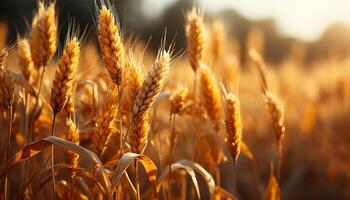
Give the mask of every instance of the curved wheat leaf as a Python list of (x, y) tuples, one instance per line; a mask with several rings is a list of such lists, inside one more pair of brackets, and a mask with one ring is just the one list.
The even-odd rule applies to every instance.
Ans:
[(64, 148), (65, 150), (69, 150), (74, 152), (85, 158), (89, 159), (95, 163), (97, 167), (97, 171), (100, 171), (103, 182), (105, 187), (108, 191), (110, 187), (110, 183), (104, 172), (104, 168), (101, 162), (98, 158), (96, 154), (80, 146), (68, 141), (53, 136), (49, 136), (28, 145), (14, 155), (7, 162), (0, 170), (0, 179), (2, 179), (7, 172), (15, 165), (20, 162), (25, 160), (31, 158), (40, 153), (52, 145), (56, 145), (56, 146)]
[[(179, 170), (184, 170), (190, 177), (195, 188), (198, 199), (202, 199), (200, 197), (200, 192), (198, 183), (194, 170), (190, 167), (185, 165), (178, 162), (171, 164), (171, 171), (173, 172)], [(158, 194), (159, 192), (161, 187), (164, 182), (169, 176), (169, 166), (166, 166), (164, 171), (162, 173), (157, 182), (156, 190)]]
[(210, 196), (210, 199), (214, 199), (215, 197), (215, 182), (213, 178), (210, 173), (209, 173), (199, 164), (190, 160), (184, 160), (186, 159), (176, 162), (179, 163), (180, 163), (186, 166), (190, 167), (196, 172), (200, 175), (202, 176), (205, 181), (207, 185)]
[[(147, 174), (149, 181), (155, 186), (156, 184), (157, 168), (156, 166), (151, 159), (144, 155), (137, 154), (135, 153), (128, 152), (124, 154), (123, 155), (118, 163), (117, 167), (113, 176), (111, 180), (111, 192), (117, 186), (122, 176), (126, 171), (131, 164), (137, 159), (143, 166)], [(110, 196), (112, 195), (111, 193)]]

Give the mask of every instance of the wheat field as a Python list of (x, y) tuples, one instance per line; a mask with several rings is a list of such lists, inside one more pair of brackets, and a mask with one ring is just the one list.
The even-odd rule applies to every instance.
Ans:
[[(175, 42), (164, 33), (162, 38), (153, 38), (161, 43), (156, 54), (150, 51), (147, 43), (134, 37), (130, 37), (121, 30), (114, 6), (103, 1), (97, 3), (94, 29), (97, 35), (97, 44), (90, 40), (88, 30), (81, 30), (73, 18), (68, 21), (69, 27), (66, 33), (60, 33), (56, 2), (39, 1), (27, 34), (18, 36), (17, 40), (0, 51), (0, 108), (1, 150), (0, 161), (1, 199), (170, 199), (224, 199), (264, 199), (269, 200), (292, 199), (350, 199), (349, 123), (350, 119), (350, 57), (319, 60), (306, 68), (301, 64), (303, 55), (292, 50), (278, 67), (266, 61), (262, 47), (264, 38), (253, 31), (249, 36), (243, 51), (220, 20), (207, 20), (204, 11), (196, 7), (184, 11), (184, 28), (187, 45), (186, 49), (177, 49)], [(58, 34), (65, 35), (64, 46), (59, 46)]]

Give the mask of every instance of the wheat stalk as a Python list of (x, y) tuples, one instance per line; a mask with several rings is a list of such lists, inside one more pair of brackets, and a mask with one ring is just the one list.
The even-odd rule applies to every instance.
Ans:
[(99, 15), (98, 34), (99, 42), (101, 50), (107, 71), (108, 71), (111, 78), (117, 85), (121, 85), (122, 83), (125, 59), (124, 54), (124, 50), (120, 35), (119, 29), (115, 21), (115, 17), (110, 9), (109, 10), (104, 4), (99, 11)]

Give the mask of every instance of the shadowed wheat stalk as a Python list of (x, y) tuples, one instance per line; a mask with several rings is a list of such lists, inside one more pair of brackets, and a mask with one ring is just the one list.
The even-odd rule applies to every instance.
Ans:
[(171, 165), (173, 162), (174, 150), (176, 139), (176, 132), (175, 134), (176, 128), (175, 130), (176, 124), (176, 114), (180, 113), (184, 107), (186, 102), (187, 99), (188, 101), (189, 96), (187, 88), (179, 86), (178, 86), (176, 90), (170, 97), (170, 121), (172, 121), (172, 129), (170, 133), (170, 150), (169, 161), (168, 166), (169, 166), (168, 170), (169, 170), (168, 191), (168, 199), (171, 199), (171, 190), (172, 174)]
[[(46, 66), (53, 56), (56, 51), (57, 47), (57, 22), (55, 8), (55, 2), (52, 2), (49, 6), (45, 6), (44, 1), (39, 1), (38, 7), (38, 11), (34, 18), (32, 22), (31, 30), (29, 38), (31, 54), (32, 54), (32, 59), (35, 67), (39, 70), (41, 69), (41, 75), (38, 71), (39, 76), (38, 87), (38, 91), (35, 98), (35, 104), (31, 116), (29, 117), (30, 121), (29, 126), (29, 133), (28, 138), (31, 139), (36, 114), (40, 96), (44, 74), (45, 74)], [(55, 194), (55, 190), (54, 173), (52, 175), (53, 198), (56, 198)], [(54, 172), (53, 159), (52, 160), (52, 172)], [(52, 134), (54, 131), (54, 125), (52, 131)], [(52, 148), (52, 155), (53, 153), (53, 146)], [(55, 120), (55, 114), (54, 117)]]
[[(11, 141), (12, 126), (13, 118), (14, 95), (14, 82), (11, 73), (8, 71), (2, 70), (3, 68), (0, 71), (0, 106), (7, 110), (8, 116), (8, 126), (7, 141), (4, 143), (6, 144), (5, 151), (5, 156), (6, 161), (8, 160), (10, 155)], [(4, 199), (7, 200), (8, 196), (9, 189), (8, 186), (8, 178), (6, 175), (4, 183)]]

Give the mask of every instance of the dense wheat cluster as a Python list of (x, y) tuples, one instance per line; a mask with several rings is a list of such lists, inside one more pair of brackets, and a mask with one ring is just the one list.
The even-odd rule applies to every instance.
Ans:
[[(187, 43), (185, 54), (177, 53), (176, 44), (166, 45), (166, 37), (153, 39), (162, 41), (156, 56), (149, 50), (146, 44), (126, 37), (120, 27), (117, 14), (110, 4), (97, 5), (95, 20), (96, 43), (78, 31), (73, 20), (69, 21), (68, 33), (59, 33), (56, 2), (39, 2), (27, 35), (19, 35), (15, 45), (6, 47), (0, 51), (0, 122), (1, 136), (0, 199), (157, 199), (232, 199), (264, 199), (269, 200), (292, 199), (321, 199), (321, 196), (308, 196), (307, 189), (311, 194), (325, 189), (344, 199), (350, 198), (349, 148), (350, 92), (350, 58), (321, 61), (306, 68), (299, 66), (300, 62), (292, 53), (278, 66), (265, 60), (261, 46), (263, 37), (252, 32), (247, 38), (245, 52), (232, 47), (234, 37), (225, 32), (225, 25), (219, 20), (206, 20), (204, 13), (195, 7), (185, 11), (183, 26)], [(58, 34), (67, 36), (62, 48), (58, 48)], [(335, 188), (324, 188), (321, 180), (325, 180)]]

